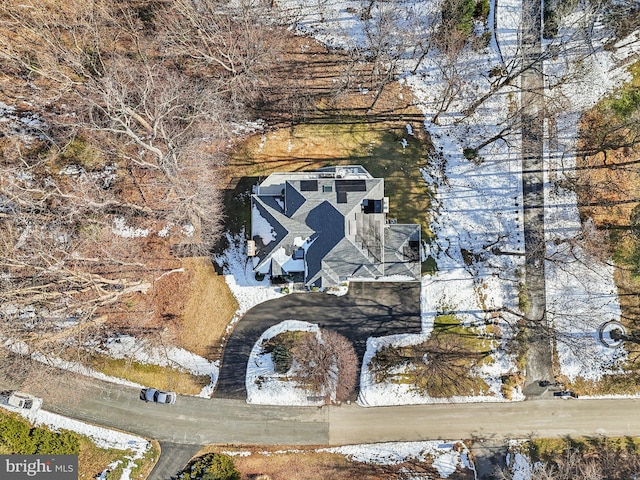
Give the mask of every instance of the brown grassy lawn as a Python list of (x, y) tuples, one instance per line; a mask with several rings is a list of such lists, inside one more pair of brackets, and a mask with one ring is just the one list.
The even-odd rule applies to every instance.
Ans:
[[(324, 452), (317, 452), (308, 447), (297, 448), (293, 452), (290, 447), (279, 448), (275, 447), (235, 447), (209, 446), (202, 450), (198, 455), (210, 452), (253, 452), (247, 456), (233, 456), (234, 463), (242, 475), (242, 480), (251, 480), (261, 475), (268, 475), (269, 480), (354, 480), (402, 479), (407, 477), (399, 472), (405, 469), (422, 475), (426, 478), (440, 478), (436, 470), (431, 467), (430, 461), (422, 462), (413, 461), (391, 466), (366, 464), (352, 461), (339, 454)], [(448, 478), (455, 480), (465, 480), (473, 478), (473, 473), (469, 470), (458, 470)]]
[(218, 359), (220, 355), (220, 345), (227, 326), (233, 317), (238, 307), (237, 303), (230, 291), (223, 276), (216, 273), (211, 262), (208, 258), (188, 258), (183, 260), (184, 267), (192, 272), (186, 303), (178, 319), (180, 333), (177, 339), (178, 345), (197, 354), (213, 360)]
[(179, 393), (195, 395), (199, 393), (203, 387), (209, 384), (210, 380), (209, 376), (197, 376), (172, 368), (140, 363), (121, 359), (115, 359), (104, 355), (92, 354), (89, 360), (89, 366), (97, 370), (106, 374), (156, 388), (175, 391)]
[[(223, 276), (216, 274), (210, 259), (205, 257), (181, 258), (181, 267), (184, 271), (169, 274), (157, 281), (154, 296), (154, 302), (159, 313), (163, 318), (169, 340), (181, 347), (211, 360), (220, 359), (222, 339), (226, 328), (237, 309), (237, 303), (227, 286)], [(176, 369), (107, 358), (101, 355), (92, 355), (90, 366), (106, 374), (158, 388), (174, 390), (186, 394), (196, 394), (211, 380), (206, 376), (194, 376)]]
[[(344, 164), (362, 164), (373, 175), (385, 178), (385, 191), (391, 198), (391, 215), (403, 221), (421, 220), (426, 230), (430, 203), (430, 193), (420, 173), (420, 167), (426, 166), (428, 146), (424, 141), (406, 134), (406, 123), (394, 123), (372, 124), (362, 120), (331, 118), (324, 122), (308, 123), (251, 137), (232, 160), (235, 168), (250, 177), (263, 177), (275, 171), (288, 171), (309, 170), (329, 165)], [(407, 147), (402, 146), (402, 138), (408, 142)], [(415, 125), (416, 131), (421, 126)]]
[[(118, 460), (122, 460), (120, 467), (128, 465), (128, 460), (124, 458), (127, 453), (119, 450), (99, 448), (86, 437), (81, 437), (80, 444), (80, 450), (78, 458), (78, 479), (81, 480), (94, 478), (107, 468), (108, 465)], [(158, 442), (153, 440), (151, 449), (143, 458), (136, 461), (137, 466), (132, 469), (131, 479), (143, 479), (147, 478), (154, 466), (159, 456), (160, 448)]]

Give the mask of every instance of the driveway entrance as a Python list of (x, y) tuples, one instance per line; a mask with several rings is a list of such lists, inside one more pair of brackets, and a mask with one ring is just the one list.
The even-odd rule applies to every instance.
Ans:
[(350, 284), (348, 293), (342, 297), (321, 293), (296, 293), (262, 303), (249, 310), (237, 324), (227, 343), (224, 353), (215, 397), (245, 399), (246, 395), (245, 381), (247, 364), (251, 350), (263, 332), (272, 326), (289, 319), (318, 323), (320, 327), (339, 332), (353, 343), (360, 362), (366, 350), (366, 341), (368, 337), (377, 337), (390, 335), (421, 332), (420, 303), (420, 282), (355, 282)]

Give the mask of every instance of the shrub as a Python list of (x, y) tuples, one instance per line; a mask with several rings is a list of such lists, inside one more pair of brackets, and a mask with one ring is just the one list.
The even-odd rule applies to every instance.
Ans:
[(528, 314), (530, 307), (530, 303), (527, 285), (522, 282), (519, 283), (518, 300), (518, 304), (519, 308), (524, 314)]
[(103, 159), (99, 151), (94, 148), (88, 141), (80, 137), (76, 137), (65, 146), (60, 154), (60, 159), (63, 165), (78, 164), (89, 170), (94, 170), (101, 167), (103, 163)]
[(632, 114), (640, 109), (640, 89), (629, 89), (623, 91), (618, 98), (611, 101), (611, 107), (613, 111), (619, 119), (626, 119)]
[(36, 447), (31, 436), (31, 428), (28, 424), (13, 417), (4, 417), (0, 423), (0, 442), (11, 450), (14, 454), (36, 454)]
[(488, 17), (490, 9), (490, 4), (489, 0), (478, 0), (475, 6), (474, 15), (475, 18), (484, 20)]
[(476, 7), (475, 0), (446, 0), (443, 4), (442, 11), (443, 24), (453, 27), (467, 37), (473, 32), (473, 20)]
[(283, 374), (290, 370), (292, 362), (292, 350), (295, 344), (300, 341), (301, 338), (310, 334), (308, 332), (300, 331), (285, 331), (267, 340), (263, 344), (263, 349), (265, 353), (270, 353), (273, 361), (276, 373)]
[(224, 454), (210, 453), (197, 458), (191, 462), (183, 472), (178, 476), (179, 480), (240, 480), (241, 476), (236, 468), (232, 458)]
[(45, 428), (33, 428), (26, 421), (10, 416), (5, 416), (0, 421), (0, 444), (5, 446), (15, 454), (77, 454), (79, 451), (79, 439), (78, 435), (70, 431), (62, 430), (59, 432), (53, 432)]
[(35, 444), (38, 454), (60, 454), (64, 453), (69, 454), (77, 454), (79, 451), (79, 443), (78, 436), (74, 433), (69, 431), (63, 430), (59, 432), (53, 432), (43, 429), (37, 428), (32, 431), (31, 435)]
[(273, 349), (271, 353), (276, 373), (283, 374), (290, 370), (291, 364), (291, 357), (289, 348), (283, 344), (277, 344)]
[(478, 150), (474, 148), (470, 148), (468, 147), (463, 149), (463, 154), (465, 158), (469, 160), (473, 160), (477, 158), (478, 156)]
[(319, 395), (331, 396), (333, 387), (335, 390), (335, 401), (340, 402), (348, 399), (356, 385), (358, 369), (358, 360), (352, 343), (345, 337), (333, 331), (322, 329), (319, 336), (315, 334), (308, 334), (300, 339), (295, 345), (292, 351), (297, 364), (296, 374), (303, 388), (307, 388)]

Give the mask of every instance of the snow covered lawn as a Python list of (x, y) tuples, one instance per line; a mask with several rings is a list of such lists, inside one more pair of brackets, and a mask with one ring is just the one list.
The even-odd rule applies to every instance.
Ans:
[[(503, 85), (469, 117), (461, 114), (477, 99), (490, 90), (496, 79), (490, 73), (494, 67), (514, 68), (520, 43), (521, 0), (492, 2), (488, 28), (494, 32), (485, 50), (464, 49), (454, 65), (447, 64), (437, 48), (433, 48), (417, 67), (414, 58), (406, 58), (400, 69), (401, 81), (411, 87), (426, 117), (425, 125), (436, 147), (432, 163), (424, 169), (425, 181), (437, 186), (437, 214), (431, 227), (437, 235), (429, 253), (437, 260), (438, 273), (423, 280), (422, 310), (425, 335), (429, 333), (433, 321), (444, 305), (470, 325), (482, 325), (491, 312), (496, 312), (503, 344), (502, 354), (496, 354), (495, 368), (488, 377), (515, 371), (515, 359), (506, 353), (518, 315), (518, 288), (523, 280), (523, 254), (520, 128), (517, 123), (519, 92), (514, 84)], [(547, 284), (548, 314), (558, 330), (557, 348), (561, 372), (571, 378), (599, 379), (604, 373), (617, 373), (625, 351), (604, 348), (597, 340), (597, 328), (602, 320), (619, 319), (620, 313), (612, 269), (589, 257), (578, 247), (567, 248), (566, 240), (577, 237), (581, 228), (574, 194), (560, 188), (556, 182), (572, 172), (579, 114), (591, 106), (627, 77), (623, 70), (614, 66), (638, 52), (637, 32), (617, 44), (618, 50), (603, 50), (602, 45), (611, 33), (596, 21), (592, 30), (583, 28), (589, 22), (588, 12), (580, 10), (560, 20), (559, 38), (553, 42), (558, 54), (545, 60), (545, 72), (548, 76), (547, 95), (556, 105), (555, 141), (546, 144), (547, 171), (555, 173), (546, 185), (547, 263)], [(299, 12), (297, 30), (332, 46), (367, 48), (367, 37), (378, 18), (389, 13), (382, 4), (375, 4), (368, 25), (358, 13), (362, 7), (358, 2), (288, 0), (284, 3)], [(424, 35), (434, 34), (431, 18), (440, 4), (436, 2), (408, 2), (394, 6), (400, 32), (409, 20), (421, 28)], [(448, 86), (447, 73), (460, 89), (446, 111), (438, 113)], [(398, 402), (418, 400), (396, 385), (389, 386), (394, 395), (375, 394)], [(378, 346), (392, 342), (416, 342), (415, 338), (370, 340), (369, 359)], [(464, 149), (475, 148), (493, 137), (501, 137), (482, 148), (473, 162), (463, 156)], [(374, 388), (384, 392), (385, 385)]]
[(223, 268), (225, 279), (239, 305), (237, 312), (227, 329), (228, 333), (232, 331), (233, 327), (246, 311), (258, 304), (284, 295), (280, 288), (273, 287), (267, 277), (262, 280), (257, 280), (253, 271), (255, 257), (251, 259), (247, 257), (245, 248), (246, 243), (244, 230), (234, 237), (227, 232), (228, 247), (223, 254), (215, 258), (219, 266)]
[[(205, 386), (197, 396), (210, 397), (217, 381), (219, 370), (218, 362), (212, 362), (181, 348), (169, 346), (165, 347), (151, 346), (146, 342), (127, 335), (122, 335), (106, 339), (100, 346), (93, 346), (96, 352), (104, 354), (116, 359), (129, 359), (145, 364), (155, 365), (172, 368), (195, 375), (208, 375), (212, 381)], [(134, 382), (102, 373), (77, 362), (65, 360), (60, 358), (38, 352), (30, 352), (26, 344), (5, 339), (2, 345), (14, 352), (24, 355), (30, 355), (32, 359), (47, 365), (98, 379), (104, 381), (139, 388), (145, 386)]]
[(267, 329), (253, 347), (248, 361), (246, 378), (247, 402), (254, 404), (320, 406), (325, 404), (324, 397), (315, 396), (302, 387), (293, 379), (287, 378), (287, 374), (276, 374), (271, 353), (264, 352), (264, 342), (285, 331), (301, 331), (319, 333), (319, 325), (295, 320), (287, 320)]
[[(351, 445), (313, 450), (302, 449), (269, 451), (228, 450), (220, 452), (235, 458), (237, 463), (242, 463), (242, 458), (262, 456), (267, 458), (280, 455), (294, 455), (299, 458), (304, 458), (305, 454), (312, 456), (314, 452), (324, 452), (342, 455), (352, 462), (365, 463), (373, 465), (390, 466), (397, 466), (407, 463), (396, 471), (404, 478), (411, 479), (434, 478), (432, 474), (437, 473), (438, 478), (446, 479), (456, 472), (469, 473), (475, 478), (475, 467), (470, 457), (470, 453), (466, 445), (461, 441), (445, 441), (401, 442)], [(435, 472), (425, 473), (425, 467), (430, 465)], [(251, 463), (253, 469), (257, 468), (255, 463)], [(276, 460), (273, 465), (281, 465)], [(322, 467), (326, 468), (327, 464), (323, 462)]]
[(469, 450), (462, 441), (446, 441), (442, 442), (434, 441), (426, 441), (424, 442), (400, 442), (353, 445), (318, 450), (342, 454), (353, 461), (386, 465), (393, 465), (403, 463), (413, 459), (423, 462), (429, 459), (441, 478), (447, 478), (459, 468), (475, 471), (474, 466), (469, 457)]

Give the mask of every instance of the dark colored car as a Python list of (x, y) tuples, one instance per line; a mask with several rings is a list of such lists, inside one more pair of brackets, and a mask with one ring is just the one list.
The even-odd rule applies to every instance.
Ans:
[(167, 392), (152, 388), (143, 388), (140, 393), (140, 399), (146, 402), (151, 402), (165, 404), (174, 404), (176, 400), (177, 396), (175, 392)]
[(574, 392), (566, 390), (562, 390), (564, 391), (558, 391), (553, 393), (554, 396), (560, 397), (564, 399), (571, 398), (578, 398), (578, 394)]

